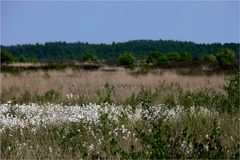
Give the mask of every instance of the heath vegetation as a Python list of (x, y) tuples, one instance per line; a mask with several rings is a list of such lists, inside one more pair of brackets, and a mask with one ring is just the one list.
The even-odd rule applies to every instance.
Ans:
[(170, 159), (189, 158), (239, 158), (240, 148), (239, 126), (240, 122), (239, 101), (239, 71), (233, 74), (191, 75), (182, 75), (170, 70), (166, 71), (159, 69), (142, 74), (136, 74), (135, 71), (117, 67), (115, 72), (108, 68), (104, 70), (90, 71), (67, 69), (60, 71), (23, 71), (17, 74), (7, 73), (1, 73), (1, 103), (0, 107), (1, 129), (1, 159), (77, 159), (81, 158), (92, 159), (159, 159), (166, 158)]

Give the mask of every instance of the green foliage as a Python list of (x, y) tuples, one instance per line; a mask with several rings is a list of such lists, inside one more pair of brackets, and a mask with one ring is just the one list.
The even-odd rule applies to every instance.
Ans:
[[(60, 147), (65, 154), (69, 152), (69, 150), (71, 154), (76, 156), (75, 153), (81, 154), (82, 158), (83, 157), (88, 153), (86, 153), (87, 151), (86, 146), (85, 148), (83, 144), (84, 138), (84, 134), (86, 133), (86, 129), (83, 123), (74, 123), (70, 125), (71, 126), (66, 128), (56, 127), (49, 127), (47, 132), (53, 135), (54, 135), (54, 139), (56, 142)], [(80, 151), (82, 152), (79, 152)]]
[(204, 51), (207, 54), (214, 54), (219, 52), (223, 48), (227, 48), (232, 50), (236, 53), (239, 53), (239, 43), (229, 43), (223, 44), (219, 43), (209, 44), (196, 44), (192, 42), (175, 41), (155, 40), (157, 41), (149, 40), (135, 40), (121, 43), (105, 44), (92, 44), (80, 42), (75, 43), (57, 42), (48, 42), (44, 44), (26, 45), (5, 46), (1, 46), (2, 49), (12, 53), (14, 56), (19, 57), (21, 54), (27, 57), (31, 55), (36, 55), (39, 61), (61, 61), (78, 60), (82, 58), (84, 54), (89, 53), (95, 54), (99, 59), (103, 59), (109, 61), (117, 61), (118, 56), (125, 51), (130, 52), (137, 58), (140, 58), (141, 56), (148, 55), (153, 52), (158, 51), (164, 53), (175, 52), (180, 53), (186, 51), (191, 52), (194, 58), (201, 57), (201, 53)]
[[(224, 153), (224, 149), (222, 148), (225, 146), (222, 146), (221, 141), (221, 131), (219, 127), (217, 126), (216, 121), (214, 121), (214, 125), (211, 130), (210, 133), (209, 138), (206, 137), (205, 142), (204, 140), (204, 145), (207, 145), (208, 146), (207, 155), (207, 157), (205, 153), (206, 158), (208, 158), (215, 159), (220, 158), (224, 159), (226, 153)], [(202, 158), (205, 155), (201, 155)]]
[(44, 96), (43, 97), (45, 101), (51, 102), (59, 98), (60, 94), (56, 91), (52, 89), (48, 91), (44, 94)]
[(167, 53), (167, 58), (171, 61), (176, 61), (180, 59), (180, 54), (176, 52), (171, 52)]
[(143, 63), (145, 63), (147, 61), (148, 57), (147, 55), (142, 55), (140, 58), (140, 62)]
[(188, 91), (186, 92), (181, 94), (179, 97), (180, 104), (188, 108), (193, 106), (202, 107), (208, 107), (208, 108), (212, 107), (213, 103), (213, 94), (210, 90), (206, 89), (199, 89), (201, 90), (190, 92), (192, 91)]
[(170, 63), (169, 62), (169, 60), (167, 56), (165, 56), (167, 55), (158, 51), (154, 51), (156, 52), (152, 52), (152, 53), (148, 55), (147, 60), (146, 62), (149, 63), (166, 64)]
[(228, 66), (228, 65), (232, 64), (233, 60), (234, 62), (235, 56), (234, 51), (224, 48), (224, 49), (221, 50), (221, 51), (217, 56), (218, 61), (221, 66), (224, 67)]
[(36, 54), (31, 54), (27, 56), (25, 56), (26, 61), (34, 63), (38, 62), (38, 58), (37, 58)]
[[(226, 85), (222, 88), (225, 90), (226, 94), (219, 93), (215, 91), (208, 89), (201, 89), (197, 91), (188, 91), (181, 93), (178, 97), (174, 97), (179, 101), (179, 103), (187, 108), (192, 107), (190, 106), (202, 107), (213, 108), (221, 112), (226, 112), (233, 113), (240, 109), (240, 98), (239, 100), (240, 95), (240, 75), (239, 70), (227, 78)], [(172, 102), (170, 97), (166, 102)]]
[(14, 62), (15, 61), (15, 57), (9, 52), (1, 49), (1, 62), (8, 63)]
[(17, 61), (20, 62), (27, 62), (27, 59), (22, 55), (19, 56), (21, 57), (18, 57)]
[(211, 62), (212, 63), (217, 62), (217, 59), (215, 55), (211, 55), (207, 54), (203, 56), (203, 60), (207, 62)]
[(163, 53), (159, 51), (155, 51), (148, 55), (148, 57), (146, 61), (148, 63), (155, 63), (165, 65), (163, 64), (168, 64), (170, 60), (171, 61), (175, 61), (179, 60), (186, 61), (191, 61), (192, 59), (192, 54), (189, 52), (185, 52), (187, 51), (180, 53), (182, 54), (176, 53), (178, 52)]
[(37, 62), (38, 60), (37, 56), (35, 54), (25, 55), (23, 54), (15, 56), (12, 55), (11, 52), (1, 49), (1, 62), (9, 63), (17, 61), (18, 62)]
[(170, 63), (169, 62), (169, 60), (167, 56), (165, 56), (167, 55), (162, 53), (158, 55), (158, 63), (162, 65)]
[(181, 52), (180, 55), (180, 60), (185, 61), (191, 61), (192, 59), (192, 53), (188, 52), (184, 51), (186, 52)]
[(224, 87), (224, 91), (225, 90), (227, 94), (227, 99), (226, 97), (225, 102), (227, 102), (226, 106), (227, 111), (231, 111), (234, 112), (238, 109), (240, 108), (240, 72), (239, 70), (235, 72), (236, 73), (227, 78), (227, 83)]
[(187, 126), (185, 129), (183, 129), (180, 136), (183, 137), (180, 139), (184, 139), (184, 150), (188, 153), (183, 153), (182, 158), (188, 158), (193, 159), (206, 158), (215, 159), (222, 158), (226, 157), (226, 151), (224, 151), (224, 147), (221, 141), (221, 132), (220, 128), (216, 125), (216, 121), (214, 121), (213, 123), (212, 129), (208, 130), (208, 133), (201, 139), (203, 140), (198, 140), (197, 134), (189, 130)]
[[(238, 152), (237, 150), (239, 146), (237, 144), (233, 146), (233, 151), (231, 154), (226, 148), (222, 140), (223, 136), (223, 131), (215, 119), (209, 123), (206, 118), (200, 119), (195, 115), (192, 118), (203, 127), (206, 125), (211, 125), (207, 130), (206, 128), (203, 136), (200, 130), (196, 124), (192, 123), (192, 125), (182, 125), (183, 121), (179, 122), (180, 128), (177, 126), (172, 126), (170, 122), (164, 123), (164, 119), (160, 120), (156, 124), (148, 125), (146, 126), (144, 122), (142, 122), (142, 128), (139, 128), (138, 133), (143, 149), (143, 153), (140, 155), (145, 159), (203, 159), (208, 158), (212, 159), (216, 159), (220, 158), (223, 159), (227, 157), (238, 157)], [(197, 131), (191, 130), (196, 127)], [(181, 129), (181, 130), (176, 129), (178, 128)]]
[(162, 54), (158, 51), (156, 51), (151, 53), (150, 53), (147, 58), (147, 61), (145, 62), (150, 63), (156, 63), (158, 60), (159, 54)]
[(82, 60), (85, 62), (93, 62), (97, 61), (97, 56), (96, 55), (91, 53), (89, 53), (85, 54), (82, 58)]
[(151, 89), (145, 87), (141, 87), (140, 93), (139, 91), (137, 94), (133, 93), (127, 100), (126, 98), (125, 104), (129, 104), (133, 106), (135, 106), (141, 103), (141, 104), (143, 108), (148, 108), (152, 103), (153, 105), (154, 100), (155, 100), (157, 95), (156, 94), (156, 93), (151, 91)]
[(164, 100), (164, 104), (166, 104), (168, 108), (172, 108), (176, 106), (177, 104), (173, 94), (169, 94), (171, 95), (167, 95)]
[(132, 65), (134, 65), (136, 60), (132, 53), (130, 52), (125, 52), (121, 54), (120, 54), (118, 58), (118, 63), (125, 66), (132, 67), (134, 66)]
[(166, 129), (166, 127), (161, 125), (157, 126), (159, 127), (153, 129), (152, 132), (143, 131), (140, 135), (140, 137), (142, 142), (145, 147), (144, 154), (147, 159), (169, 159), (170, 157), (169, 148), (168, 143), (169, 145), (170, 135)]

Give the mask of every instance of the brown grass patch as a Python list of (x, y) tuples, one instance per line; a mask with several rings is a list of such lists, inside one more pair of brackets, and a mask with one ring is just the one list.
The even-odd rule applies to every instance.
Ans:
[(136, 75), (134, 71), (119, 67), (106, 67), (100, 70), (91, 71), (66, 69), (65, 71), (58, 71), (54, 70), (48, 71), (25, 71), (20, 73), (16, 75), (8, 73), (0, 73), (1, 83), (1, 93), (10, 89), (14, 90), (12, 94), (15, 96), (18, 96), (24, 92), (27, 91), (34, 94), (42, 94), (51, 89), (58, 91), (63, 96), (71, 93), (73, 94), (77, 94), (89, 97), (95, 97), (97, 91), (104, 89), (104, 85), (108, 83), (115, 86), (116, 94), (117, 99), (123, 99), (130, 96), (134, 92), (140, 91), (141, 87), (144, 86), (153, 89), (158, 86), (160, 82), (165, 82), (165, 84), (169, 84), (177, 83), (185, 90), (191, 90), (191, 91), (203, 88), (211, 88), (217, 91), (222, 91), (222, 87), (225, 83), (224, 78), (224, 74), (216, 74), (208, 75), (204, 74), (198, 75), (181, 75), (176, 72), (176, 70), (170, 69), (161, 69), (151, 70), (149, 73)]

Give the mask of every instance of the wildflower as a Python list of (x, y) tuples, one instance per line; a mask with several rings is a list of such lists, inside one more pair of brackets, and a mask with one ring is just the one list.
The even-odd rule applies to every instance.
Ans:
[(89, 151), (92, 151), (94, 149), (94, 145), (92, 144), (88, 147)]
[(7, 104), (11, 104), (12, 102), (13, 101), (9, 100), (8, 99)]
[[(105, 103), (100, 105), (92, 103), (81, 105), (83, 106), (75, 105), (53, 104), (48, 103), (41, 105), (32, 103), (30, 104), (22, 104), (20, 105), (16, 104), (12, 104), (10, 100), (7, 104), (0, 104), (0, 110), (1, 124), (0, 133), (4, 132), (7, 128), (11, 130), (20, 128), (21, 129), (31, 126), (31, 130), (33, 134), (37, 133), (38, 128), (42, 127), (46, 127), (49, 125), (54, 125), (69, 124), (73, 122), (78, 123), (80, 122), (89, 126), (92, 124), (97, 124), (101, 125), (101, 117), (102, 113), (106, 113), (110, 121), (114, 122), (118, 122), (122, 116), (125, 116), (131, 121), (145, 120), (150, 121), (157, 120), (163, 117), (170, 118), (178, 118), (182, 115), (183, 107), (179, 105), (174, 109), (163, 109), (167, 107), (163, 104), (159, 104), (158, 106), (152, 106), (145, 110), (141, 107), (136, 107), (136, 109), (133, 113), (131, 106), (124, 107), (122, 106), (117, 106), (113, 104), (109, 104)], [(118, 130), (129, 135), (131, 134), (123, 124), (121, 127), (113, 131), (114, 134), (118, 134)], [(71, 98), (75, 96), (71, 92), (71, 94), (66, 95), (67, 98)], [(14, 114), (8, 111), (10, 108), (14, 108)], [(90, 134), (95, 135), (92, 131)], [(80, 128), (76, 131), (80, 132)], [(23, 134), (21, 131), (21, 135)], [(88, 129), (91, 130), (91, 128)]]
[(209, 150), (209, 146), (208, 145), (204, 145), (204, 148), (208, 151)]
[(49, 150), (49, 152), (52, 153), (52, 147), (50, 145)]

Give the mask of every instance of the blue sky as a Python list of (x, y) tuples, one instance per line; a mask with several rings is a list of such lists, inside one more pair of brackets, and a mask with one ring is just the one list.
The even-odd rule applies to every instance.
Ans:
[(74, 42), (78, 41), (94, 43), (112, 43), (112, 41), (119, 42), (138, 39), (151, 39), (178, 40), (191, 41), (199, 43), (226, 42), (239, 42), (239, 1), (160, 1), (125, 1), (121, 2), (107, 1), (73, 1), (69, 2), (65, 1), (1, 1), (1, 44), (6, 45), (20, 44), (39, 43), (54, 41), (59, 41)]

